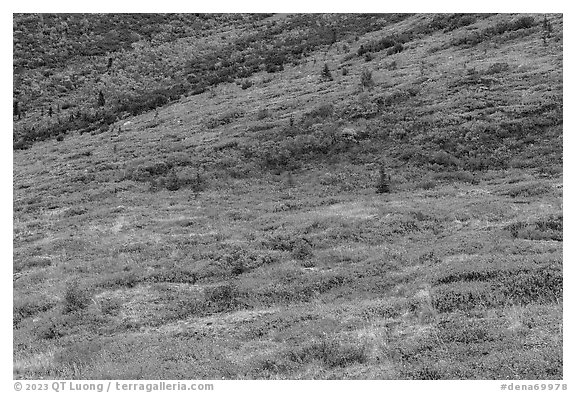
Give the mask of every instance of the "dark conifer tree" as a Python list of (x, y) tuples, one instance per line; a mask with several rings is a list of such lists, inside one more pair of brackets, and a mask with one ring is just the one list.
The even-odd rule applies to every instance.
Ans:
[(20, 109), (19, 107), (19, 103), (18, 101), (14, 101), (13, 104), (13, 114), (14, 116), (18, 116), (18, 119), (22, 118), (21, 117)]
[(321, 76), (321, 77), (326, 80), (332, 80), (332, 77), (331, 72), (326, 62), (322, 71)]
[(331, 30), (331, 36), (330, 41), (331, 39), (331, 45), (337, 42), (337, 34), (336, 30), (332, 29), (334, 30)]
[(103, 107), (105, 104), (105, 99), (104, 95), (102, 91), (99, 91), (98, 98), (98, 105), (99, 107)]
[(379, 170), (379, 177), (378, 182), (376, 186), (376, 192), (380, 194), (383, 193), (389, 193), (390, 191), (390, 183), (391, 179), (390, 175), (386, 173), (386, 169), (384, 165), (382, 165)]

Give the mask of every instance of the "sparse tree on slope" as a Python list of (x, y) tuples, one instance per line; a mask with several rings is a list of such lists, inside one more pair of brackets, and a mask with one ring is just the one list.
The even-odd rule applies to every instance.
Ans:
[(379, 170), (379, 177), (378, 182), (376, 186), (377, 190), (375, 191), (380, 194), (385, 193), (389, 193), (390, 191), (390, 185), (391, 179), (390, 175), (386, 173), (386, 169), (384, 165), (382, 165)]
[(13, 104), (13, 115), (18, 117), (19, 121), (21, 117), (21, 115), (19, 106), (19, 102), (18, 101), (14, 101)]
[(105, 99), (104, 95), (102, 91), (99, 91), (98, 100), (98, 105), (99, 107), (103, 107), (105, 104)]
[(372, 77), (372, 73), (371, 71), (367, 69), (363, 69), (361, 75), (361, 86), (364, 90), (365, 88), (370, 89), (374, 86), (374, 82)]
[(327, 64), (328, 63), (325, 63), (321, 75), (322, 79), (325, 80), (331, 81), (333, 80), (331, 72)]

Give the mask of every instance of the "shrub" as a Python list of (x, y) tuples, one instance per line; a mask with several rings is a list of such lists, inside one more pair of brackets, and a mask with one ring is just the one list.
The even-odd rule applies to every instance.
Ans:
[(313, 118), (311, 119), (317, 118), (324, 119), (329, 117), (333, 114), (334, 108), (332, 104), (324, 104), (314, 109), (308, 113), (306, 115), (307, 118)]
[(253, 85), (253, 83), (252, 81), (247, 79), (248, 80), (244, 80), (241, 84), (241, 88), (244, 90), (248, 89), (249, 88)]
[(503, 72), (508, 70), (510, 66), (506, 63), (498, 62), (496, 63), (491, 64), (485, 72), (485, 74), (490, 75)]
[(439, 14), (434, 17), (429, 27), (434, 30), (442, 30), (446, 33), (454, 30), (459, 28), (467, 26), (476, 22), (478, 16), (473, 14)]
[(38, 324), (34, 326), (34, 330), (37, 337), (41, 339), (49, 339), (47, 340), (56, 339), (65, 336), (68, 329), (67, 322), (62, 315), (53, 315), (41, 320)]
[(101, 312), (105, 315), (109, 315), (114, 316), (118, 315), (119, 312), (122, 306), (122, 301), (119, 299), (112, 299), (104, 298), (106, 299), (101, 299), (100, 302)]
[(209, 315), (212, 311), (212, 306), (194, 292), (190, 292), (183, 295), (177, 296), (174, 300), (167, 304), (165, 309), (161, 310), (161, 315), (159, 315), (159, 320), (162, 323), (172, 320), (181, 320), (193, 316), (204, 316)]
[(409, 369), (405, 371), (407, 378), (413, 380), (441, 380), (448, 379), (443, 369), (439, 365), (435, 364), (428, 365), (419, 365), (413, 369)]
[(179, 179), (174, 170), (172, 170), (169, 175), (165, 178), (164, 183), (165, 188), (170, 191), (175, 191), (179, 190), (181, 185)]
[(372, 76), (372, 71), (371, 71), (367, 69), (363, 69), (361, 73), (360, 84), (362, 88), (366, 88), (370, 89), (374, 86), (374, 82)]
[(250, 361), (250, 371), (248, 375), (251, 379), (268, 379), (276, 377), (278, 374), (282, 374), (286, 375), (294, 369), (296, 369), (298, 365), (288, 359), (280, 359), (276, 357), (271, 358), (265, 357), (267, 358), (257, 358)]
[(265, 251), (263, 252), (257, 252), (240, 247), (235, 247), (230, 252), (223, 255), (220, 259), (230, 271), (234, 275), (239, 275), (257, 268), (264, 265), (275, 263), (278, 259), (277, 255)]
[(383, 193), (389, 193), (390, 191), (390, 187), (391, 179), (390, 175), (386, 173), (385, 167), (381, 167), (379, 171), (379, 178), (376, 187), (376, 192), (380, 194)]
[(464, 27), (472, 24), (476, 22), (476, 16), (468, 14), (456, 14), (450, 18), (448, 22), (443, 31), (448, 32), (452, 31), (458, 28)]
[(452, 171), (450, 172), (443, 172), (435, 174), (432, 178), (439, 180), (445, 180), (454, 182), (455, 181), (463, 182), (473, 184), (478, 184), (479, 180), (475, 178), (471, 172), (465, 171)]
[(235, 111), (231, 111), (220, 116), (207, 119), (205, 124), (208, 129), (212, 129), (232, 123), (234, 120), (243, 116), (243, 113)]
[(466, 311), (470, 310), (478, 306), (488, 307), (504, 303), (503, 299), (496, 299), (497, 294), (492, 289), (490, 283), (480, 282), (468, 282), (458, 282), (434, 287), (431, 294), (432, 300), (432, 305), (437, 311), (442, 313), (447, 312), (451, 312), (459, 310)]
[(13, 149), (16, 150), (25, 150), (29, 149), (32, 145), (32, 141), (28, 141), (23, 138), (21, 138), (13, 142)]
[(299, 362), (310, 362), (314, 360), (320, 360), (326, 366), (330, 368), (341, 367), (345, 367), (351, 364), (358, 363), (362, 364), (367, 362), (369, 358), (368, 353), (368, 345), (365, 343), (352, 343), (342, 342), (335, 338), (330, 338), (324, 336), (319, 340), (317, 340), (303, 347), (296, 351), (292, 351), (288, 356)]
[(563, 280), (561, 267), (555, 266), (549, 266), (529, 271), (520, 271), (514, 274), (503, 277), (497, 284), (497, 290), (502, 293), (504, 297), (518, 304), (525, 304), (537, 302), (554, 302), (561, 301), (563, 290)]
[(271, 73), (280, 72), (284, 70), (283, 64), (275, 65), (277, 64), (267, 64), (265, 68), (265, 69), (267, 73)]
[(38, 267), (39, 268), (47, 267), (52, 265), (52, 259), (48, 257), (32, 257), (19, 261), (14, 261), (13, 270), (15, 272), (19, 272), (23, 270), (34, 268)]
[(531, 183), (519, 185), (512, 188), (504, 192), (503, 195), (509, 196), (513, 198), (524, 197), (531, 197), (548, 194), (551, 190), (551, 188), (548, 184), (537, 182), (531, 182)]
[(101, 349), (101, 344), (93, 340), (85, 342), (77, 342), (63, 349), (54, 356), (54, 361), (58, 368), (62, 370), (66, 370), (71, 373), (78, 372), (79, 369), (88, 365), (94, 361)]
[(238, 296), (239, 296), (238, 288), (233, 283), (224, 283), (215, 286), (206, 288), (205, 293), (205, 299), (212, 311), (215, 312), (229, 311), (235, 309), (239, 304)]
[(393, 47), (397, 42), (394, 37), (384, 37), (378, 41), (369, 43), (365, 45), (361, 45), (357, 52), (358, 56), (361, 56), (368, 52), (378, 52), (383, 50), (389, 48)]
[(308, 241), (304, 239), (299, 239), (292, 247), (292, 258), (302, 261), (308, 259), (313, 256), (313, 250), (312, 246)]
[(13, 325), (16, 326), (23, 320), (34, 316), (38, 314), (49, 310), (55, 306), (55, 302), (49, 300), (43, 297), (31, 297), (19, 298), (15, 297), (13, 303)]
[(343, 58), (341, 62), (344, 63), (349, 61), (353, 59), (357, 56), (355, 53), (347, 53)]
[(284, 234), (271, 234), (266, 237), (262, 242), (262, 246), (263, 246), (271, 250), (278, 251), (292, 251), (293, 247), (289, 236)]
[(90, 293), (86, 289), (82, 289), (78, 281), (75, 280), (68, 283), (64, 295), (64, 312), (66, 313), (78, 311), (86, 308), (90, 304), (91, 298)]
[(505, 228), (509, 230), (514, 238), (533, 240), (548, 240), (563, 241), (563, 219), (562, 215), (556, 215), (531, 222), (517, 222), (509, 225)]
[(457, 310), (467, 311), (479, 306), (483, 307), (506, 306), (512, 304), (529, 304), (527, 303), (558, 301), (562, 296), (562, 273), (561, 262), (552, 260), (548, 257), (529, 259), (524, 258), (506, 261), (487, 259), (473, 260), (464, 265), (460, 263), (450, 266), (443, 266), (434, 280), (435, 284), (432, 291), (432, 305), (440, 312), (451, 312)]
[(418, 189), (429, 190), (430, 190), (436, 187), (437, 185), (438, 184), (434, 181), (429, 179), (430, 180), (424, 180), (420, 181), (415, 184), (414, 183), (414, 188)]
[(389, 48), (387, 51), (387, 55), (391, 55), (402, 52), (404, 49), (403, 45), (399, 42), (396, 42), (393, 47)]
[(436, 164), (442, 167), (457, 167), (461, 165), (460, 161), (455, 157), (449, 153), (444, 151), (438, 151), (433, 153), (429, 159), (430, 164)]
[(262, 108), (258, 110), (257, 114), (257, 118), (258, 120), (262, 120), (268, 117), (269, 117), (269, 112), (267, 108)]
[(144, 279), (145, 281), (157, 283), (167, 282), (172, 283), (180, 283), (195, 284), (197, 280), (197, 274), (194, 272), (184, 268), (178, 267), (170, 267), (154, 271), (147, 275)]
[(528, 28), (532, 27), (535, 25), (535, 21), (534, 17), (530, 16), (523, 16), (513, 22), (512, 25), (511, 30), (527, 29)]
[(121, 287), (132, 288), (142, 280), (134, 271), (130, 270), (131, 271), (124, 271), (115, 273), (102, 278), (98, 285), (101, 287)]
[[(454, 39), (451, 44), (455, 46), (464, 45), (473, 46), (478, 44), (493, 37), (501, 35), (508, 32), (512, 32), (520, 30), (524, 30), (534, 26), (535, 22), (534, 18), (530, 16), (523, 16), (518, 19), (511, 21), (502, 21), (481, 31), (476, 31), (471, 33)], [(508, 39), (514, 37), (514, 35), (509, 35)]]
[(141, 164), (135, 167), (129, 168), (126, 174), (126, 180), (143, 181), (148, 181), (153, 178), (166, 174), (173, 168), (164, 161), (157, 161), (155, 162), (149, 162)]

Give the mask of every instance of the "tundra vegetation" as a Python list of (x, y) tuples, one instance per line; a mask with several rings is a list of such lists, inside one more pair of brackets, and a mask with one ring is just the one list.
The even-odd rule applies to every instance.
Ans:
[(563, 20), (561, 15), (523, 14), (160, 15), (14, 14), (13, 325), (14, 378), (35, 379), (391, 379), (562, 379), (563, 105)]

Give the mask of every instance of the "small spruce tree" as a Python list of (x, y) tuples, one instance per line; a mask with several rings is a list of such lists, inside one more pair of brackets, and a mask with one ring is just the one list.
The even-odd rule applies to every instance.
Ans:
[(390, 185), (391, 179), (390, 175), (386, 173), (386, 168), (382, 165), (379, 170), (379, 177), (378, 182), (376, 186), (376, 192), (380, 194), (385, 193), (389, 193), (390, 191)]
[(99, 107), (103, 107), (105, 104), (105, 99), (104, 95), (102, 91), (99, 91), (98, 98), (98, 105)]
[(20, 109), (19, 107), (19, 103), (18, 101), (14, 101), (13, 104), (13, 115), (18, 117), (19, 120), (21, 117)]
[(201, 177), (199, 172), (197, 172), (194, 180), (192, 183), (192, 190), (194, 194), (194, 198), (197, 199), (199, 195), (200, 191), (202, 191), (203, 185), (203, 181)]
[(322, 79), (331, 81), (332, 79), (333, 81), (332, 75), (327, 63), (325, 63), (321, 75)]
[(547, 39), (550, 39), (552, 36), (552, 26), (546, 15), (544, 16), (543, 25), (542, 38), (544, 45), (547, 45)]

